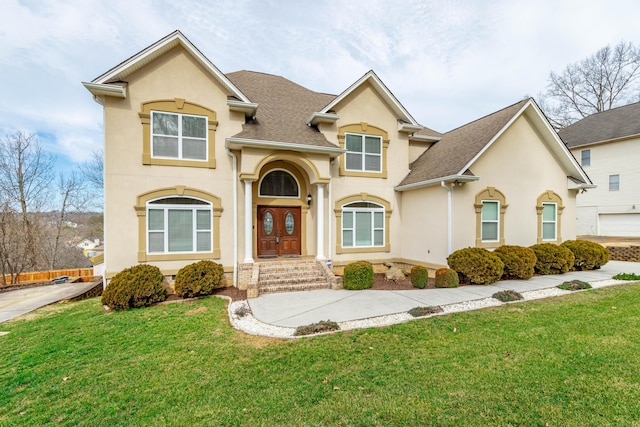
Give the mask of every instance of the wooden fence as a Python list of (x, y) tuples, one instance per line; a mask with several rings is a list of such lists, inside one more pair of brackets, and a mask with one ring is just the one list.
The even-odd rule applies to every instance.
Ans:
[[(77, 268), (75, 269), (54, 270), (41, 272), (24, 272), (19, 275), (17, 283), (47, 281), (60, 276), (79, 277), (94, 277), (93, 268)], [(5, 275), (5, 279), (7, 284), (11, 282), (11, 278), (10, 275)]]

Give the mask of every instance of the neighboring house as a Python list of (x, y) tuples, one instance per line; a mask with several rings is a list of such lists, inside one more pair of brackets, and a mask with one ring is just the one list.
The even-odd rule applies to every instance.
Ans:
[(557, 242), (575, 237), (575, 193), (592, 183), (530, 98), (443, 135), (418, 123), (371, 70), (337, 96), (314, 92), (278, 76), (248, 71), (223, 74), (177, 30), (85, 85), (104, 107), (105, 157), (105, 261), (107, 278), (136, 263), (156, 264), (167, 275), (174, 275), (181, 267), (201, 259), (212, 259), (224, 266), (241, 289), (247, 286), (254, 262), (262, 258), (297, 256), (310, 257), (340, 265), (360, 259), (443, 266), (450, 251), (469, 246), (493, 248), (503, 244), (531, 245), (542, 241)]
[(578, 195), (577, 202), (577, 220), (576, 231), (578, 235), (623, 236), (640, 236), (640, 102), (594, 114), (583, 119), (559, 131), (561, 137), (593, 181), (598, 187)]
[[(101, 245), (99, 238), (85, 238), (75, 245), (77, 247), (83, 250), (83, 256), (90, 257), (95, 256), (96, 249)], [(91, 252), (95, 252), (92, 255)]]

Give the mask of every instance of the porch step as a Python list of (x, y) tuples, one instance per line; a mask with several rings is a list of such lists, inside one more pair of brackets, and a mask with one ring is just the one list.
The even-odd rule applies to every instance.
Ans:
[(259, 262), (258, 290), (259, 294), (285, 292), (301, 291), (330, 288), (330, 281), (323, 269), (316, 260), (273, 260), (275, 261)]

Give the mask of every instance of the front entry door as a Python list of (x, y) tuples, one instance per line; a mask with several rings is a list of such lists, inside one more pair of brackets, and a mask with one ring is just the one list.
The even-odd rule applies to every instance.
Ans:
[(258, 257), (294, 256), (301, 254), (300, 207), (277, 207), (259, 206), (257, 213), (258, 230), (257, 237), (257, 251)]

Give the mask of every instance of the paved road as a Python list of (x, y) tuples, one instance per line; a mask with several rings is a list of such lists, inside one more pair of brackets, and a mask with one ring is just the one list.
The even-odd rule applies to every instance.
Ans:
[(49, 305), (67, 299), (73, 298), (86, 292), (96, 286), (96, 282), (79, 282), (77, 283), (66, 283), (55, 285), (50, 285), (30, 288), (0, 293), (0, 323), (7, 321), (44, 306)]

